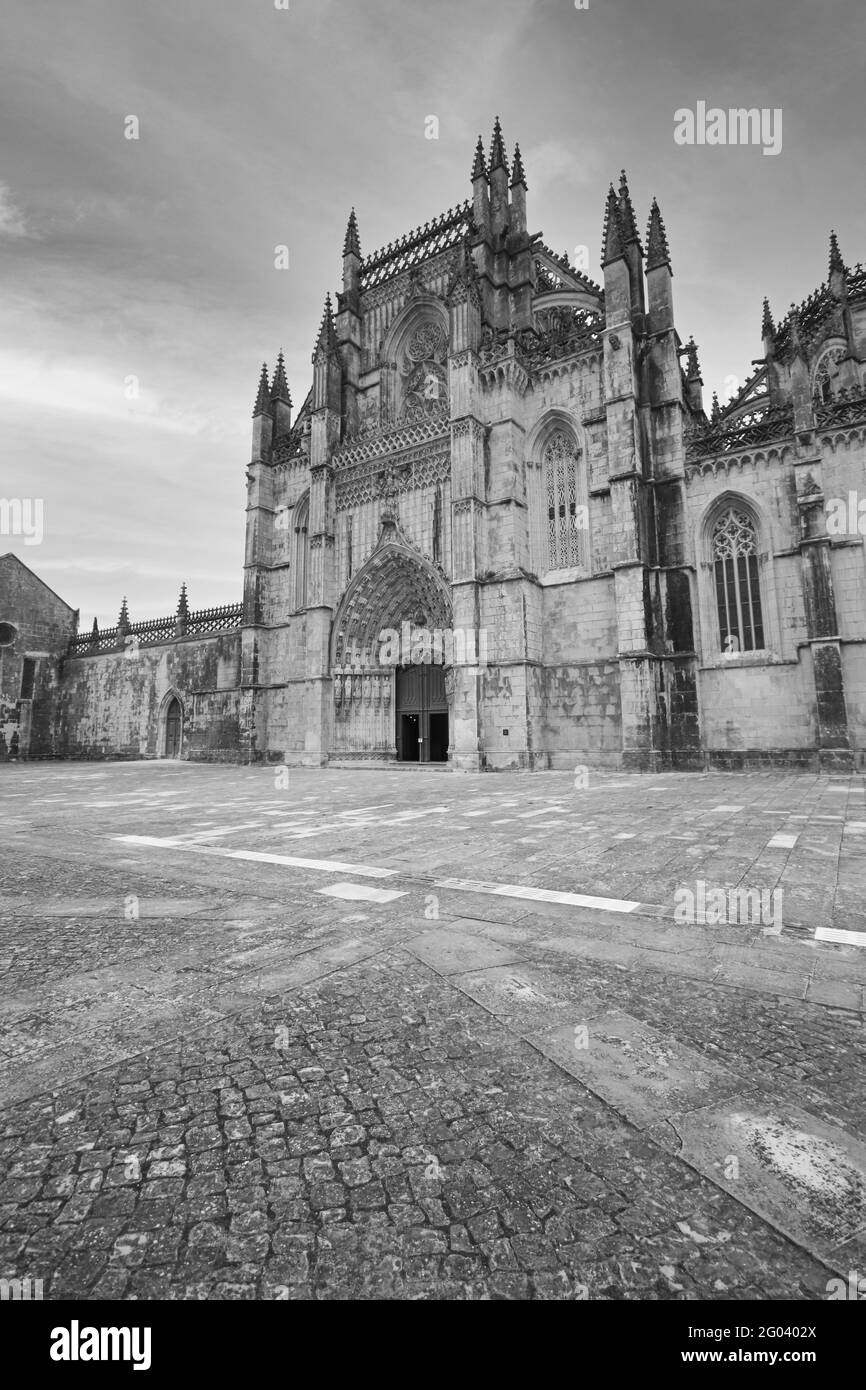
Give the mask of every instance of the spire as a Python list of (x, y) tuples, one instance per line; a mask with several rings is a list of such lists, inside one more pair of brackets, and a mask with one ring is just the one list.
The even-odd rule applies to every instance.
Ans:
[(519, 144), (515, 144), (513, 165), (511, 183), (511, 187), (522, 186), (524, 190), (527, 190), (527, 184)]
[(312, 397), (312, 408), (314, 412), (327, 410), (339, 415), (341, 408), (343, 365), (339, 348), (333, 315), (331, 298), (329, 293), (325, 300), (323, 316), (312, 360), (314, 367)]
[(617, 198), (613, 185), (611, 183), (607, 200), (603, 235), (602, 258), (602, 266), (605, 266), (623, 257), (623, 232)]
[(830, 234), (830, 248), (829, 267), (830, 277), (835, 272), (839, 272), (845, 274), (846, 268), (840, 251), (836, 234), (833, 229)]
[(692, 380), (700, 379), (701, 375), (697, 346), (692, 335), (686, 345), (687, 357), (687, 369), (686, 373), (687, 379)]
[(488, 180), (488, 174), (481, 135), (479, 134), (475, 153), (475, 157), (471, 177), (473, 182), (481, 178)]
[(269, 393), (268, 372), (266, 363), (263, 362), (258, 387), (258, 391), (253, 412), (253, 418), (262, 414), (267, 413), (268, 407)]
[(338, 347), (330, 294), (326, 294), (324, 310), (316, 345), (316, 357), (321, 353), (329, 356), (337, 353)]
[(361, 252), (358, 228), (356, 215), (353, 207), (350, 214), (344, 241), (343, 252), (343, 258), (349, 255), (353, 255), (361, 259)]
[(670, 256), (665, 225), (661, 215), (657, 200), (653, 198), (647, 231), (647, 257), (646, 268), (647, 272), (665, 265), (670, 269)]
[(508, 174), (508, 168), (499, 117), (497, 115), (494, 126), (489, 166), (491, 174), (498, 168), (503, 167)]
[(279, 401), (291, 406), (291, 398), (285, 372), (283, 351), (279, 351), (269, 399), (273, 402)]
[(717, 423), (720, 419), (721, 415), (721, 410), (718, 398), (718, 394), (715, 390), (712, 397), (711, 414), (711, 419), (713, 423)]
[(640, 249), (640, 240), (638, 235), (633, 207), (627, 181), (625, 170), (622, 169), (619, 188), (619, 209), (624, 245), (636, 241)]
[(127, 634), (130, 629), (130, 624), (126, 596), (124, 596), (122, 602), (118, 623), (118, 631), (122, 634)]
[(93, 623), (90, 640), (92, 645), (98, 645), (100, 635), (99, 632), (98, 623), (95, 616)]
[(776, 330), (771, 312), (768, 298), (764, 296), (763, 305), (762, 328), (761, 333), (762, 339), (771, 338), (775, 337)]
[(176, 612), (175, 634), (178, 638), (187, 636), (188, 628), (189, 611), (188, 606), (186, 585), (184, 581), (181, 586), (179, 600)]

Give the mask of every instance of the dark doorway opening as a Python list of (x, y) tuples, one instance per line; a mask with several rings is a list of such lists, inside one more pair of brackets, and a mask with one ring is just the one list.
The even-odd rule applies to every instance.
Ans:
[(421, 664), (396, 670), (397, 757), (400, 761), (447, 762), (449, 739), (449, 727), (443, 667), (431, 664)]
[(418, 714), (401, 714), (399, 720), (398, 749), (398, 758), (402, 761), (420, 762), (420, 723)]
[(430, 762), (447, 762), (449, 736), (448, 717), (447, 712), (430, 712), (429, 716), (430, 732)]
[(181, 748), (182, 712), (179, 700), (175, 697), (171, 701), (167, 710), (166, 719), (165, 754), (166, 758), (179, 758)]

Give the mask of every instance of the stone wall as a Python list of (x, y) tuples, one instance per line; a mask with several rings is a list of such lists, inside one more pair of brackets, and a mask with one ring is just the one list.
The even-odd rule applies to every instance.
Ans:
[(204, 638), (180, 639), (169, 644), (139, 648), (137, 652), (71, 658), (64, 663), (61, 680), (54, 695), (53, 729), (48, 745), (37, 750), (41, 756), (152, 758), (164, 757), (165, 713), (169, 697), (175, 693), (183, 709), (181, 757), (205, 761), (237, 761), (240, 753), (239, 720), (239, 634), (231, 633)]
[[(0, 557), (0, 725), (0, 757), (37, 755), (51, 737), (53, 695), (57, 688), (59, 659), (75, 632), (77, 614), (12, 553)], [(32, 697), (23, 699), (25, 672), (32, 683)]]

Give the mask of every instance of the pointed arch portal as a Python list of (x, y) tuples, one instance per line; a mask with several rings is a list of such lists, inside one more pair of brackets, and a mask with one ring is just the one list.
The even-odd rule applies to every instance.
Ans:
[(181, 758), (183, 745), (183, 724), (184, 714), (183, 705), (177, 691), (172, 688), (166, 693), (161, 703), (158, 719), (158, 756), (170, 759)]
[(334, 620), (331, 649), (335, 710), (334, 755), (425, 762), (447, 760), (449, 735), (447, 663), (453, 651), (452, 608), (449, 586), (440, 572), (413, 548), (394, 522), (386, 520), (376, 549), (347, 589)]

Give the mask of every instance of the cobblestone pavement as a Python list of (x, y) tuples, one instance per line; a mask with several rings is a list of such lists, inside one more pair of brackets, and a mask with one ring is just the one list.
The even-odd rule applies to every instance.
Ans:
[[(866, 1266), (866, 1044), (864, 1040), (866, 816), (863, 779), (790, 774), (592, 775), (584, 788), (569, 774), (464, 777), (439, 771), (294, 771), (142, 763), (6, 766), (0, 774), (3, 843), (0, 885), (0, 1277), (43, 1279), (46, 1298), (361, 1298), (822, 1299), (829, 1279)], [(774, 920), (684, 921), (680, 895), (722, 888), (776, 892)]]

